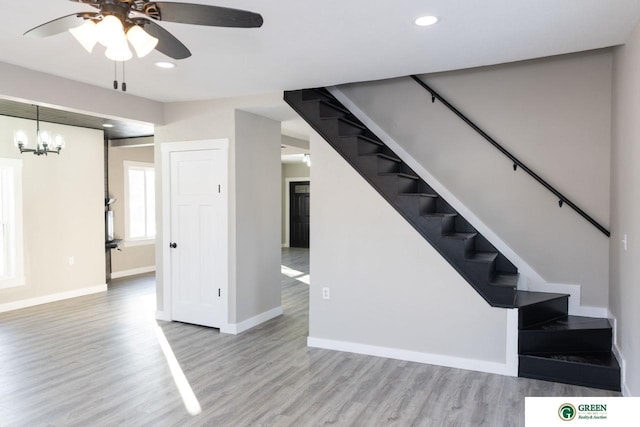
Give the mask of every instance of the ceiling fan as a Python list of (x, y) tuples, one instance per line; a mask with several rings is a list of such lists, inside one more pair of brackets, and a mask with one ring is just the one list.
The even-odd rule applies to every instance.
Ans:
[(37, 37), (49, 37), (69, 30), (90, 53), (96, 43), (105, 44), (107, 57), (116, 61), (125, 61), (133, 57), (127, 43), (131, 43), (140, 58), (154, 49), (176, 60), (187, 58), (192, 55), (188, 48), (169, 32), (155, 22), (158, 21), (220, 27), (253, 28), (262, 27), (263, 19), (259, 13), (223, 7), (199, 4), (142, 0), (69, 0), (98, 8), (97, 12), (78, 12), (58, 18), (28, 30), (25, 35)]

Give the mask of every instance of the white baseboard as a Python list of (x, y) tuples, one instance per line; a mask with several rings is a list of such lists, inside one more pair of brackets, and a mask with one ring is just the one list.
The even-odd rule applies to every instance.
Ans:
[(326, 349), (394, 359), (449, 367), (470, 370), (504, 375), (513, 376), (513, 368), (506, 363), (502, 363), (435, 354), (426, 353), (392, 348), (361, 344), (313, 337), (309, 336), (306, 343), (309, 347)]
[(245, 320), (239, 323), (230, 323), (226, 326), (220, 328), (220, 332), (234, 335), (239, 334), (260, 324), (279, 316), (283, 314), (283, 310), (281, 306), (280, 306)]
[(148, 267), (143, 267), (132, 269), (119, 271), (111, 273), (111, 278), (114, 279), (131, 276), (141, 274), (157, 271), (155, 266), (146, 266)]
[(156, 310), (155, 315), (156, 320), (169, 321), (171, 321), (172, 320), (168, 313), (164, 311), (158, 310)]
[(632, 397), (631, 393), (626, 382), (626, 360), (623, 354), (618, 345), (617, 338), (617, 318), (610, 313), (612, 312), (608, 312), (608, 317), (612, 326), (612, 333), (613, 341), (612, 350), (615, 356), (619, 363), (621, 372), (621, 391), (624, 397)]
[(282, 243), (282, 248), (289, 248), (289, 244), (287, 243)]
[(21, 300), (3, 304), (0, 304), (0, 313), (16, 310), (39, 305), (59, 301), (88, 295), (107, 291), (107, 285), (105, 284), (98, 285), (70, 291), (52, 294), (39, 297)]

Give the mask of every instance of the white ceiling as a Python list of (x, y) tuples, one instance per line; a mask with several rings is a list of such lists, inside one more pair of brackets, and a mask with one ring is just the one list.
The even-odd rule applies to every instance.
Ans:
[[(264, 26), (259, 29), (213, 28), (180, 24), (160, 23), (192, 50), (193, 57), (177, 62), (178, 68), (167, 71), (157, 69), (152, 63), (167, 58), (156, 52), (143, 59), (134, 59), (126, 63), (128, 93), (163, 102), (217, 98), (378, 79), (487, 65), (604, 47), (624, 43), (640, 16), (640, 0), (486, 0), (482, 1), (420, 0), (373, 1), (369, 0), (276, 0), (191, 0), (195, 3), (212, 4), (255, 11), (264, 15)], [(0, 61), (107, 88), (112, 86), (114, 66), (98, 47), (91, 56), (67, 33), (44, 39), (24, 38), (23, 33), (34, 26), (70, 13), (93, 9), (88, 6), (65, 0), (5, 1), (0, 2)], [(413, 24), (415, 17), (431, 13), (441, 19), (434, 27), (422, 28)]]

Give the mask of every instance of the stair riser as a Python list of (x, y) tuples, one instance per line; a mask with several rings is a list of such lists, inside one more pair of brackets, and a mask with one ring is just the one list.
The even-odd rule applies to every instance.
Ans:
[(411, 179), (399, 176), (385, 176), (375, 175), (374, 178), (378, 188), (392, 200), (400, 193), (413, 193), (417, 191), (417, 184), (416, 180)]
[(572, 354), (594, 352), (606, 352), (611, 351), (612, 335), (611, 329), (603, 329), (601, 330), (569, 330), (559, 331), (555, 330), (543, 331), (538, 330), (530, 331), (524, 330), (519, 332), (519, 354)]
[(342, 110), (338, 108), (333, 108), (330, 104), (322, 103), (318, 103), (318, 110), (317, 115), (322, 118), (337, 118), (348, 117), (349, 114)]
[(437, 198), (431, 197), (409, 196), (398, 196), (396, 199), (397, 205), (402, 211), (410, 213), (411, 216), (417, 218), (421, 216), (421, 214), (435, 212)]
[(620, 370), (614, 368), (596, 365), (587, 365), (558, 360), (535, 358), (537, 357), (522, 355), (519, 358), (519, 372), (518, 376), (522, 377), (563, 383), (581, 386), (620, 391)]
[(441, 247), (457, 261), (461, 261), (470, 253), (475, 250), (475, 238), (470, 238), (464, 239), (443, 237), (439, 239)]
[(465, 264), (464, 269), (476, 280), (484, 282), (490, 280), (495, 270), (495, 262), (466, 261), (464, 262)]
[[(333, 102), (336, 100), (332, 96), (322, 93), (312, 89), (303, 89), (300, 94), (300, 100), (304, 102), (309, 101), (319, 100), (323, 100), (329, 102)], [(292, 94), (296, 94), (296, 92), (291, 92)]]
[(522, 329), (550, 321), (559, 318), (568, 314), (568, 297), (564, 297), (521, 308), (519, 310), (519, 328)]
[(375, 156), (366, 155), (364, 156), (357, 156), (356, 161), (359, 171), (366, 176), (376, 175), (380, 173), (401, 173), (405, 172), (402, 168), (402, 164), (388, 159)]

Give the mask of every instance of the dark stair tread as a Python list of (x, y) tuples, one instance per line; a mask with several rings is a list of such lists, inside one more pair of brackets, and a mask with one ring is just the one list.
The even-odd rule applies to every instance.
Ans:
[(415, 197), (438, 198), (439, 197), (437, 194), (423, 193), (399, 193), (398, 196)]
[(395, 173), (391, 172), (393, 173), (379, 173), (378, 176), (394, 176), (401, 177), (409, 179), (418, 180), (420, 180), (421, 179), (417, 176), (405, 173)]
[(498, 253), (494, 252), (476, 252), (471, 254), (470, 254), (464, 259), (468, 261), (479, 262), (494, 262), (498, 255)]
[(569, 363), (578, 365), (593, 366), (614, 369), (620, 369), (619, 363), (612, 352), (595, 352), (593, 353), (567, 354), (562, 354), (542, 355), (538, 354), (534, 355), (521, 355), (519, 356), (528, 358)]
[(360, 128), (360, 129), (365, 130), (368, 128), (364, 125), (355, 121), (342, 117), (321, 117), (320, 120), (334, 120), (341, 121), (348, 124), (349, 125)]
[(364, 135), (340, 135), (339, 138), (356, 138), (361, 139), (374, 144), (381, 146), (385, 146), (386, 145), (382, 142), (374, 138)]
[(358, 156), (363, 157), (367, 157), (374, 156), (388, 160), (398, 163), (402, 163), (402, 160), (396, 157), (395, 157), (380, 153), (369, 153), (367, 154), (361, 154)]
[(529, 291), (517, 291), (515, 306), (516, 308), (525, 307), (549, 301), (564, 298), (570, 296), (567, 294), (552, 293)]
[(490, 285), (500, 287), (505, 287), (516, 288), (519, 275), (516, 273), (514, 274), (510, 273), (502, 273), (497, 275), (490, 280)]
[(455, 217), (459, 215), (455, 213), (446, 213), (436, 212), (434, 213), (424, 213), (420, 215), (427, 218), (439, 218), (441, 219), (447, 217)]
[(442, 235), (443, 238), (456, 239), (464, 240), (475, 237), (479, 233), (466, 233), (456, 232), (454, 233), (447, 233)]
[[(346, 114), (351, 114), (351, 112), (346, 108), (340, 104), (339, 104), (323, 99), (319, 100), (314, 100), (317, 102), (321, 102), (319, 103), (327, 105), (330, 107), (334, 109), (340, 110)], [(309, 102), (311, 101), (307, 101), (305, 102)]]
[(523, 329), (523, 331), (542, 332), (576, 330), (589, 330), (612, 329), (608, 319), (604, 318), (595, 318), (589, 317), (568, 315), (548, 322)]

